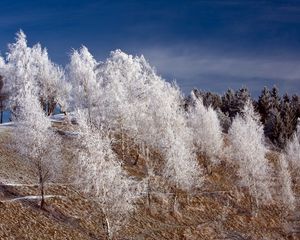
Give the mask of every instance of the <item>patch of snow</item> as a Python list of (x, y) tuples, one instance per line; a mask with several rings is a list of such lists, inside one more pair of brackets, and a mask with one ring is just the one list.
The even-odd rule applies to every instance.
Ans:
[(53, 123), (63, 123), (65, 121), (61, 120), (51, 119), (49, 120)]
[[(2, 200), (2, 202), (10, 202), (22, 200), (40, 200), (41, 198), (41, 196), (38, 196), (35, 195), (31, 196), (27, 196), (14, 198), (12, 199)], [(45, 199), (50, 198), (66, 198), (65, 196), (59, 195), (45, 195), (44, 197)]]
[(0, 124), (0, 127), (11, 127), (15, 126), (14, 122), (8, 122)]
[(50, 117), (51, 121), (63, 121), (65, 119), (66, 115), (64, 114), (56, 114), (51, 116)]
[(71, 112), (66, 115), (62, 113), (53, 115), (51, 116), (50, 117), (51, 122), (57, 123), (61, 123), (67, 120), (73, 123), (73, 122), (76, 123), (76, 120), (74, 112)]
[[(0, 182), (0, 186), (10, 186), (15, 187), (13, 186), (17, 187), (21, 186), (28, 187), (32, 187), (39, 186), (39, 184), (33, 184), (19, 183), (15, 183), (10, 181), (6, 179), (1, 179)], [(49, 182), (51, 183), (47, 183), (44, 185), (51, 186), (68, 186), (73, 185), (75, 184), (59, 183), (55, 183)]]
[(0, 186), (27, 186), (25, 187), (29, 186), (27, 187), (32, 186), (38, 186), (38, 184), (28, 184), (14, 183), (1, 183)]

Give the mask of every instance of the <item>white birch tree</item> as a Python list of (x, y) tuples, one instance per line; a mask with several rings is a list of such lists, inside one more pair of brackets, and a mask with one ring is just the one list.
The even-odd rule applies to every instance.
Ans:
[(257, 113), (255, 113), (252, 103), (249, 100), (245, 105), (241, 115), (237, 115), (233, 121), (231, 128), (229, 130), (228, 136), (231, 146), (231, 154), (234, 161), (238, 167), (238, 175), (240, 179), (240, 183), (248, 188), (250, 193), (256, 200), (257, 207), (260, 203), (267, 204), (273, 199), (270, 192), (271, 182), (271, 168), (265, 156), (268, 149), (265, 147), (264, 138), (263, 127), (260, 122)]
[(78, 153), (78, 164), (80, 171), (77, 179), (82, 190), (95, 199), (100, 205), (105, 217), (107, 237), (111, 240), (113, 236), (128, 219), (129, 215), (134, 211), (135, 207), (134, 203), (141, 195), (143, 191), (143, 185), (134, 180), (130, 177), (122, 170), (121, 165), (111, 147), (111, 141), (104, 131), (93, 127), (88, 119), (86, 112), (78, 111), (77, 115), (77, 119), (79, 126), (79, 139), (81, 147)]
[(75, 49), (71, 55), (70, 62), (67, 67), (68, 72), (68, 76), (69, 82), (71, 82), (73, 87), (72, 94), (72, 100), (75, 107), (83, 108), (87, 108), (88, 112), (89, 119), (91, 119), (91, 113), (92, 109), (96, 104), (98, 100), (99, 96), (97, 91), (99, 91), (99, 87), (97, 82), (95, 69), (97, 65), (97, 62), (92, 55), (84, 45), (77, 51)]
[[(156, 149), (163, 155), (165, 167), (163, 171), (164, 176), (179, 187), (188, 190), (201, 184), (201, 170), (197, 163), (192, 138), (192, 132), (188, 127), (184, 112), (180, 107), (182, 99), (181, 93), (177, 87), (163, 80), (150, 66), (143, 56), (139, 57), (134, 57), (119, 50), (112, 52), (110, 58), (97, 66), (97, 78), (101, 87), (101, 95), (98, 112), (102, 113), (102, 119), (109, 125), (109, 129), (119, 130), (123, 131), (136, 141), (137, 144), (144, 146), (146, 150), (151, 148)], [(148, 160), (148, 171), (151, 175), (151, 166), (150, 159), (146, 156)]]
[(17, 99), (22, 100), (19, 95), (23, 90), (28, 82), (37, 89), (37, 95), (43, 106), (43, 107), (47, 109), (48, 116), (52, 113), (57, 103), (63, 108), (67, 108), (68, 97), (70, 89), (70, 85), (64, 80), (64, 71), (57, 65), (51, 62), (48, 56), (47, 50), (42, 48), (40, 44), (36, 44), (31, 49), (27, 44), (26, 36), (21, 29), (16, 35), (16, 42), (12, 44), (9, 44), (9, 50), (7, 54), (7, 72), (5, 75), (5, 80), (7, 83), (10, 96), (10, 107), (13, 112), (18, 108), (21, 103), (16, 101)]
[(49, 58), (48, 54), (47, 49), (43, 49), (40, 44), (35, 44), (31, 49), (31, 53), (33, 64), (34, 77), (34, 81), (38, 88), (38, 93), (40, 100), (45, 112), (49, 115), (52, 114), (56, 106), (59, 105), (62, 110), (66, 110), (70, 92), (71, 86), (65, 79), (65, 74), (63, 69), (58, 65), (53, 63)]
[(300, 119), (298, 119), (298, 122), (296, 131), (288, 141), (286, 145), (285, 151), (286, 153), (288, 162), (289, 162), (294, 169), (299, 169), (300, 167)]
[(32, 173), (34, 178), (36, 178), (40, 188), (41, 200), (40, 207), (44, 209), (45, 199), (44, 201), (45, 185), (48, 181), (53, 180), (58, 176), (62, 166), (60, 149), (61, 141), (60, 137), (52, 130), (50, 120), (43, 111), (37, 96), (35, 95), (36, 91), (34, 87), (27, 82), (19, 95), (15, 95), (16, 101), (20, 103), (18, 112), (14, 119), (16, 127), (13, 129), (12, 138), (12, 146), (21, 156), (25, 164)]
[(196, 147), (198, 151), (198, 153), (203, 154), (209, 157), (212, 163), (218, 163), (222, 152), (223, 144), (222, 130), (220, 124), (218, 117), (217, 112), (210, 107), (206, 108), (203, 103), (201, 98), (197, 98), (192, 91), (191, 95), (194, 103), (192, 107), (190, 107), (190, 111), (188, 113), (188, 120), (189, 126), (192, 130), (193, 134), (193, 140)]
[(286, 161), (286, 157), (284, 154), (280, 154), (279, 159), (279, 180), (281, 188), (282, 194), (282, 200), (283, 204), (287, 206), (290, 210), (294, 210), (296, 201), (294, 193), (292, 187), (292, 180), (291, 176), (290, 167), (287, 160)]
[(27, 83), (32, 81), (34, 72), (32, 68), (32, 64), (31, 51), (27, 44), (26, 36), (21, 29), (16, 35), (16, 42), (12, 44), (9, 44), (9, 51), (7, 54), (7, 72), (5, 76), (5, 79), (8, 85), (9, 90), (10, 94), (9, 103), (10, 108), (14, 115), (17, 108), (21, 105), (22, 99), (25, 94), (24, 90)]

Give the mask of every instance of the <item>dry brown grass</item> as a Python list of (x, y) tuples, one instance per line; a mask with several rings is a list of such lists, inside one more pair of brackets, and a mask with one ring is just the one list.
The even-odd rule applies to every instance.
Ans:
[[(206, 179), (202, 188), (190, 195), (171, 186), (158, 176), (152, 180), (153, 193), (151, 195), (151, 206), (148, 206), (146, 199), (141, 199), (137, 204), (137, 209), (132, 215), (127, 225), (123, 227), (115, 239), (227, 239), (300, 239), (299, 229), (300, 213), (299, 208), (292, 212), (285, 208), (280, 201), (255, 209), (254, 201), (245, 189), (238, 187), (235, 166), (226, 161), (217, 166), (209, 167), (208, 160), (203, 156), (199, 156), (199, 163), (205, 168)], [(45, 194), (61, 195), (65, 198), (51, 198), (46, 200), (47, 205), (46, 210), (38, 209), (38, 200), (6, 201), (15, 197), (39, 194), (37, 186), (0, 186), (0, 239), (105, 239), (102, 221), (102, 212), (98, 205), (92, 200), (77, 192), (73, 185), (67, 185), (71, 183), (76, 169), (72, 169), (72, 163), (76, 157), (72, 143), (72, 138), (64, 137), (64, 157), (66, 164), (64, 170), (64, 175), (57, 181), (66, 183), (66, 185), (49, 185)], [(0, 178), (20, 183), (31, 183), (32, 179), (30, 173), (17, 153), (11, 152), (7, 149), (6, 144), (9, 139), (9, 132), (0, 131)], [(147, 173), (145, 165), (145, 160), (141, 155), (136, 162), (137, 153), (133, 147), (125, 153), (124, 166), (130, 175), (140, 178), (144, 177)], [(276, 169), (278, 159), (275, 151), (267, 156)], [(158, 173), (160, 168), (159, 164), (161, 157), (159, 153), (153, 152), (151, 157), (156, 159)], [(296, 182), (294, 188), (299, 197), (299, 188)], [(119, 157), (121, 153), (118, 146), (114, 146)], [(279, 188), (275, 187), (275, 194), (279, 195)]]

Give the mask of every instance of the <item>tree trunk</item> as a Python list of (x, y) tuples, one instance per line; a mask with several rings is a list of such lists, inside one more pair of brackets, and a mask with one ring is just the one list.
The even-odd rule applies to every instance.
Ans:
[(54, 113), (57, 103), (53, 100), (55, 99), (52, 99), (48, 104), (48, 116), (49, 116)]
[(42, 182), (41, 187), (41, 198), (42, 196), (41, 200), (40, 207), (42, 209), (44, 209), (45, 202), (44, 195), (44, 185)]
[(148, 177), (148, 184), (147, 182), (148, 186), (147, 194), (148, 206), (150, 210), (151, 208), (151, 188), (150, 181), (150, 177)]
[(133, 165), (137, 165), (139, 158), (139, 153), (137, 153), (136, 156), (135, 161), (134, 159)]
[(123, 126), (121, 126), (121, 144), (122, 158), (122, 164), (124, 164), (125, 158), (125, 144), (124, 141), (125, 143), (124, 138), (124, 133)]
[(112, 238), (111, 230), (110, 228), (110, 224), (108, 219), (105, 215), (104, 219), (105, 217), (105, 222), (104, 227), (103, 225), (106, 234), (106, 238), (107, 240), (111, 240)]
[(44, 209), (45, 202), (44, 195), (44, 180), (43, 178), (41, 169), (39, 169), (39, 179), (40, 191), (41, 197), (40, 208), (43, 209)]
[[(1, 98), (0, 104), (0, 108), (1, 114), (0, 119), (1, 117), (0, 122), (2, 125), (3, 121), (3, 102)], [(1, 97), (1, 96), (0, 95), (0, 97)]]

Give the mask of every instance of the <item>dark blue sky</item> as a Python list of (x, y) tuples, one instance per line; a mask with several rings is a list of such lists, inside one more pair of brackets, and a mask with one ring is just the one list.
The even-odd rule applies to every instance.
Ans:
[(128, 53), (135, 54), (143, 54), (164, 78), (170, 81), (175, 80), (186, 94), (194, 87), (223, 93), (227, 88), (238, 88), (245, 86), (250, 88), (255, 97), (265, 85), (271, 87), (275, 84), (280, 87), (281, 91), (300, 94), (300, 1), (267, 1), (259, 0), (255, 1), (211, 0), (196, 1), (190, 0), (183, 1), (155, 0), (110, 1), (48, 0), (31, 1), (11, 0), (1, 0), (0, 29), (0, 47), (2, 55), (6, 53), (7, 43), (14, 41), (14, 33), (21, 28), (27, 35), (29, 44), (39, 42), (48, 48), (51, 59), (59, 64), (66, 65), (71, 48), (78, 48), (82, 44), (86, 45), (98, 61), (108, 57), (110, 51), (118, 48)]

